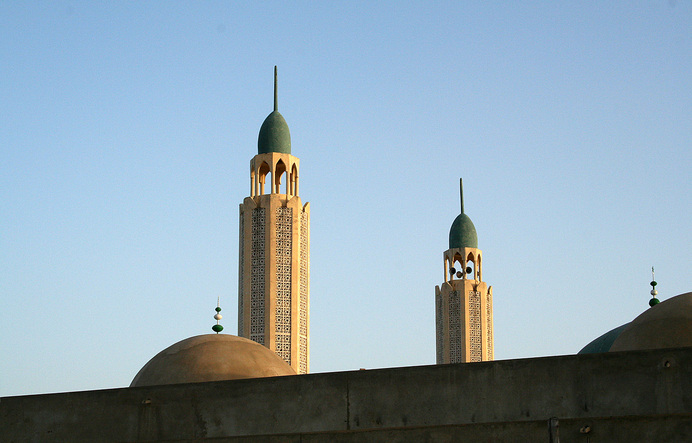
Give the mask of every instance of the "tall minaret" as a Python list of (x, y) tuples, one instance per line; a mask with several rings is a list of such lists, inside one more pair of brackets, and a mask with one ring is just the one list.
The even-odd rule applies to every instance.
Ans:
[(262, 124), (258, 139), (258, 154), (253, 157), (250, 163), (250, 194), (240, 206), (240, 219), (238, 335), (255, 341), (276, 352), (299, 374), (309, 373), (309, 203), (302, 205), (299, 195), (299, 159), (291, 155), (291, 143), (288, 125), (278, 110), (277, 97), (277, 75), (275, 66), (274, 77), (274, 109)]
[(492, 288), (482, 281), (482, 253), (479, 249), (476, 230), (471, 220), (464, 212), (462, 179), (460, 179), (461, 213), (453, 222), (449, 235), (449, 249), (443, 253), (444, 269), (444, 284), (435, 287), (436, 327), (436, 352), (438, 364), (468, 362), (475, 362), (493, 360), (493, 337)]

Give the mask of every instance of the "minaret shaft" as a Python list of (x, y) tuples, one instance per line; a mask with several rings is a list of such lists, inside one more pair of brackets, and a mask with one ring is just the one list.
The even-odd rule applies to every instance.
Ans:
[(445, 252), (445, 268), (459, 269), (466, 266), (465, 260), (458, 261), (460, 257), (472, 258), (474, 271), (468, 277), (464, 271), (461, 279), (448, 278), (441, 286), (436, 286), (435, 291), (437, 364), (489, 361), (494, 359), (492, 300), (492, 288), (480, 279), (480, 261), (482, 252), (474, 248), (464, 248), (460, 251), (451, 249)]
[(310, 212), (308, 203), (303, 205), (298, 194), (298, 173), (300, 165), (299, 159), (288, 153), (269, 152), (256, 155), (251, 161), (250, 194), (240, 206), (239, 291), (238, 314), (239, 336), (251, 339), (273, 350), (300, 374), (309, 373), (309, 254)]

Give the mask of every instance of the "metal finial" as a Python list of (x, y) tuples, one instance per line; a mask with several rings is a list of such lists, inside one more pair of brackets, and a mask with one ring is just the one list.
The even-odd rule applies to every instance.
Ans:
[(464, 213), (464, 209), (463, 190), (463, 180), (464, 179), (460, 178), (460, 195), (461, 211), (462, 215)]
[(217, 333), (217, 334), (223, 330), (223, 326), (218, 323), (222, 319), (222, 315), (220, 313), (221, 310), (220, 305), (220, 297), (217, 297), (217, 306), (215, 309), (216, 313), (214, 316), (215, 321), (216, 319), (216, 324), (212, 326), (212, 330)]
[(278, 111), (278, 97), (277, 82), (278, 84), (277, 75), (277, 67), (275, 64), (274, 71), (274, 111)]
[(649, 302), (650, 307), (654, 306), (660, 302), (655, 296), (659, 293), (656, 289), (657, 283), (655, 279), (654, 267), (652, 265), (652, 282), (651, 280), (650, 284), (652, 287), (650, 294), (652, 295), (652, 299)]

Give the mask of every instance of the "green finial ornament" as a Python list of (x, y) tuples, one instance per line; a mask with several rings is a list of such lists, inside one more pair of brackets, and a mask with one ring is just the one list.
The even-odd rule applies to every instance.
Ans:
[(217, 322), (216, 324), (212, 326), (212, 330), (218, 334), (219, 333), (223, 330), (223, 326), (218, 323), (222, 319), (222, 315), (220, 313), (221, 310), (220, 305), (220, 299), (221, 298), (217, 297), (217, 307), (215, 308), (216, 314), (215, 313), (214, 318)]
[(650, 308), (661, 302), (655, 296), (659, 293), (656, 289), (657, 283), (655, 280), (654, 273), (654, 268), (652, 265), (652, 280), (650, 283), (651, 287), (652, 285), (652, 289), (650, 292), (651, 296), (652, 294), (652, 298), (649, 302)]

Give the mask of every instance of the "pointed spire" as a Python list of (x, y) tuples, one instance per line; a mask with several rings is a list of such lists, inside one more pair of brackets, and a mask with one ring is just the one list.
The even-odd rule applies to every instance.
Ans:
[(462, 215), (464, 213), (464, 209), (463, 190), (463, 180), (464, 179), (460, 178), (460, 193), (461, 211)]
[(277, 67), (275, 64), (274, 71), (274, 111), (278, 111), (278, 93), (277, 82), (278, 84), (277, 75)]

